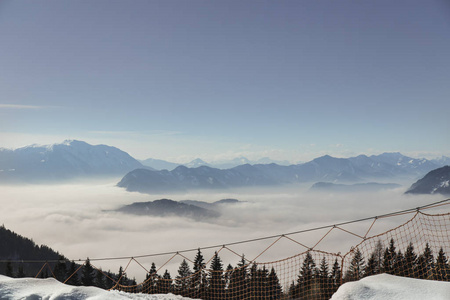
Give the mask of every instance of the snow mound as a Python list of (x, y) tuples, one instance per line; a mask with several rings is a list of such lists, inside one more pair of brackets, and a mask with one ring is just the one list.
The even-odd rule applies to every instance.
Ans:
[(46, 299), (47, 300), (133, 300), (174, 300), (191, 299), (180, 296), (169, 294), (162, 295), (132, 294), (116, 291), (108, 291), (94, 287), (86, 287), (65, 285), (53, 278), (42, 279), (26, 278), (15, 279), (6, 276), (0, 275), (0, 299), (9, 300), (17, 299), (32, 300)]
[(364, 278), (359, 281), (346, 283), (342, 285), (330, 300), (384, 300), (388, 299), (403, 300), (446, 300), (450, 299), (450, 282), (445, 282), (426, 280), (415, 279), (395, 276), (386, 274), (381, 274)]

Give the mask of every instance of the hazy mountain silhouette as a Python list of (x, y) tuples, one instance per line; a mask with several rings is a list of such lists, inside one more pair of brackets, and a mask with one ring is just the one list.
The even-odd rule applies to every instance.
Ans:
[(34, 182), (57, 181), (83, 177), (106, 176), (123, 176), (128, 172), (138, 168), (144, 168), (142, 164), (128, 154), (114, 147), (103, 145), (98, 145), (94, 146), (81, 141), (72, 140), (68, 140), (62, 143), (44, 146), (34, 145), (21, 148), (14, 150), (0, 149), (0, 182)]

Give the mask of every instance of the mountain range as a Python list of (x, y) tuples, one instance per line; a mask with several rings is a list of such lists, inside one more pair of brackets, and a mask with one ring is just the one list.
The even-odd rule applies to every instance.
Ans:
[(408, 194), (437, 194), (450, 195), (450, 166), (446, 166), (433, 170), (428, 173), (422, 178), (413, 184), (406, 192)]
[(199, 158), (197, 158), (189, 162), (180, 164), (167, 161), (163, 160), (150, 158), (145, 160), (139, 160), (142, 164), (156, 170), (168, 170), (170, 171), (181, 165), (190, 168), (196, 168), (202, 166), (206, 166), (219, 169), (227, 169), (235, 167), (240, 165), (249, 164), (253, 165), (256, 164), (269, 164), (274, 163), (285, 166), (290, 165), (289, 161), (283, 160), (273, 160), (267, 157), (262, 158), (255, 161), (250, 160), (245, 157), (241, 156), (230, 160), (221, 160), (217, 161), (207, 162)]
[(150, 168), (145, 166), (125, 152), (117, 148), (104, 145), (98, 145), (94, 146), (82, 141), (72, 140), (67, 140), (62, 143), (44, 146), (37, 145), (33, 145), (13, 150), (5, 149), (0, 149), (0, 182), (6, 183), (13, 182), (30, 182), (34, 183), (38, 182), (59, 181), (77, 178), (83, 178), (97, 176), (124, 176), (126, 173), (138, 168)]
[[(270, 158), (263, 158), (256, 163), (242, 157), (227, 161), (208, 163), (200, 159), (172, 169), (175, 165), (165, 161), (153, 159), (153, 163), (159, 163), (158, 168), (152, 169), (118, 148), (104, 145), (91, 145), (83, 141), (67, 140), (62, 143), (44, 146), (33, 145), (13, 150), (0, 148), (0, 183), (42, 183), (68, 180), (76, 178), (113, 177), (123, 177), (117, 185), (131, 191), (152, 193), (156, 192), (183, 191), (193, 189), (220, 189), (233, 187), (270, 186), (303, 182), (361, 183), (368, 182), (398, 182), (400, 179), (414, 181), (423, 176), (428, 172), (449, 163), (450, 158), (444, 157), (434, 160), (416, 159), (397, 153), (387, 153), (369, 156), (363, 155), (347, 158), (337, 158), (326, 155), (305, 163), (289, 165), (275, 164)], [(162, 167), (166, 170), (156, 170)], [(224, 168), (230, 165), (234, 167)]]
[(368, 156), (364, 155), (348, 158), (337, 158), (326, 155), (302, 164), (286, 166), (282, 166), (275, 164), (259, 164), (253, 165), (247, 164), (228, 169), (220, 169), (203, 166), (195, 168), (189, 168), (185, 166), (179, 166), (172, 171), (164, 170), (159, 171), (139, 169), (128, 173), (117, 185), (131, 191), (136, 191), (146, 193), (183, 191), (195, 189), (221, 189), (241, 187), (271, 186), (307, 182), (359, 183), (370, 181), (415, 180), (430, 171), (441, 166), (429, 160), (411, 158), (398, 153), (384, 153), (380, 155)]
[(318, 182), (313, 184), (310, 190), (314, 191), (337, 192), (376, 192), (376, 191), (392, 189), (399, 188), (402, 186), (398, 184), (388, 183), (382, 183), (370, 182), (366, 183), (344, 184), (339, 184), (328, 182)]

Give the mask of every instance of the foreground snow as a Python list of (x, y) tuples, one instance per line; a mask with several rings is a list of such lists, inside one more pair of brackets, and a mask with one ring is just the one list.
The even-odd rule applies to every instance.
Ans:
[[(442, 282), (405, 278), (385, 274), (381, 274), (365, 278), (359, 281), (346, 283), (334, 294), (331, 300), (384, 300), (389, 299), (394, 300), (446, 300), (450, 299), (450, 282)], [(93, 287), (76, 287), (63, 284), (52, 278), (44, 279), (37, 279), (29, 278), (15, 279), (0, 275), (0, 299), (36, 299), (59, 300), (67, 299), (74, 300), (168, 300), (175, 300), (190, 299), (171, 294), (163, 295), (127, 294), (127, 293), (115, 291), (107, 291)]]
[(107, 291), (94, 287), (77, 287), (63, 284), (53, 278), (41, 279), (27, 278), (15, 279), (0, 275), (0, 299), (9, 299), (13, 300), (20, 299), (37, 299), (60, 300), (68, 299), (73, 300), (136, 300), (173, 300), (190, 299), (183, 297), (171, 294), (165, 295), (156, 295), (132, 294), (116, 291)]
[(381, 274), (364, 278), (359, 281), (346, 283), (340, 287), (336, 293), (332, 296), (331, 300), (384, 300), (388, 299), (403, 300), (446, 300), (450, 299), (450, 282), (441, 282), (400, 277), (386, 274)]

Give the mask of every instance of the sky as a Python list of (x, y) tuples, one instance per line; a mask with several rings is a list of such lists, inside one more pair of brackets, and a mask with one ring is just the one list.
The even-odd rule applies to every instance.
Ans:
[(4, 1), (0, 1), (0, 147), (15, 148), (33, 144), (59, 143), (66, 139), (78, 139), (93, 144), (105, 144), (118, 147), (139, 159), (153, 158), (184, 162), (199, 157), (208, 161), (244, 156), (255, 159), (267, 156), (292, 162), (306, 161), (325, 154), (341, 157), (396, 151), (415, 157), (450, 156), (449, 112), (450, 108), (450, 3), (444, 0), (316, 1), (51, 1)]

